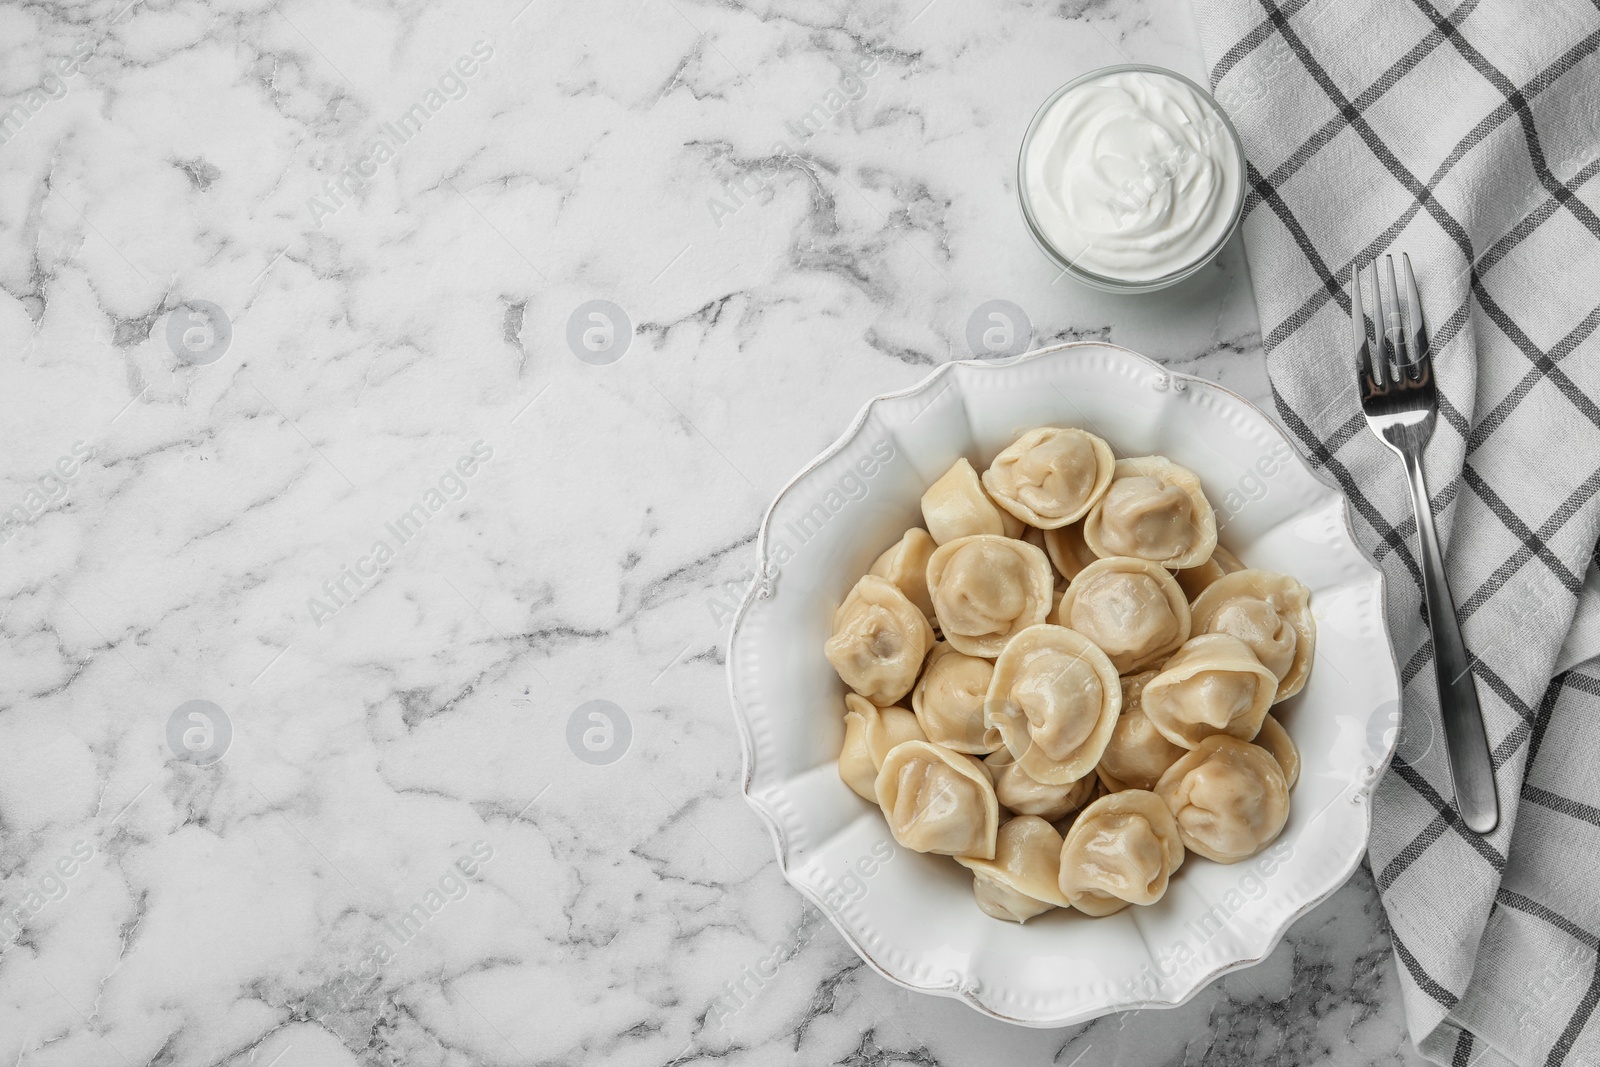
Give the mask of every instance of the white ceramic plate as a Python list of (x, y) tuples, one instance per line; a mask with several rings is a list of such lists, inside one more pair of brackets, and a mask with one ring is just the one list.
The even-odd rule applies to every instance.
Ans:
[[(1263, 959), (1293, 921), (1338, 888), (1358, 864), (1368, 840), (1370, 791), (1391, 754), (1398, 725), (1398, 676), (1386, 631), (1381, 574), (1358, 548), (1349, 529), (1344, 496), (1309, 470), (1275, 424), (1251, 404), (1212, 383), (1173, 373), (1130, 351), (1098, 342), (1045, 348), (1007, 361), (948, 363), (911, 390), (871, 400), (842, 438), (797, 476), (771, 506), (757, 541), (763, 568), (732, 625), (729, 684), (744, 747), (744, 794), (770, 828), (786, 879), (823, 911), (870, 966), (908, 988), (962, 999), (987, 1016), (1031, 1026), (1064, 1026), (1116, 1010), (1181, 1004), (1215, 977)], [(1119, 455), (1164, 454), (1197, 472), (1218, 513), (1222, 542), (1251, 566), (1292, 574), (1309, 586), (1319, 633), (1314, 668), (1303, 692), (1275, 709), (1301, 750), (1304, 764), (1286, 828), (1273, 847), (1231, 867), (1190, 855), (1161, 902), (1096, 920), (1062, 909), (1019, 925), (991, 919), (973, 901), (970, 875), (949, 859), (914, 853), (895, 844), (877, 807), (859, 798), (837, 776), (845, 689), (821, 653), (835, 608), (880, 552), (920, 519), (919, 498), (927, 486), (963, 454), (981, 470), (1021, 431), (1044, 424), (1081, 426), (1107, 438)]]

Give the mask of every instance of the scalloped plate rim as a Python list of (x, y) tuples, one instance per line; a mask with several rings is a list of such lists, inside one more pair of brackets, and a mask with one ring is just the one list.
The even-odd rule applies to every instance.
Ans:
[(1115, 1000), (1052, 1018), (1020, 1018), (1003, 1013), (982, 1000), (978, 992), (958, 986), (918, 984), (895, 973), (875, 959), (818, 895), (791, 875), (784, 831), (774, 812), (751, 791), (755, 759), (749, 720), (738, 696), (733, 649), (748, 611), (764, 587), (766, 549), (772, 518), (781, 501), (819, 467), (841, 451), (863, 429), (878, 403), (915, 395), (931, 388), (958, 367), (996, 368), (1013, 366), (1074, 348), (1102, 348), (1147, 365), (1171, 382), (1224, 394), (1254, 414), (1288, 445), (1299, 467), (1341, 501), (1345, 536), (1376, 577), (1379, 607), (1377, 621), (1394, 674), (1396, 695), (1400, 690), (1400, 671), (1388, 625), (1389, 594), (1385, 574), (1355, 535), (1348, 496), (1335, 482), (1310, 464), (1279, 424), (1252, 402), (1217, 382), (1171, 369), (1131, 349), (1108, 342), (1084, 340), (1049, 345), (1001, 360), (949, 360), (906, 389), (878, 394), (866, 401), (846, 430), (783, 485), (765, 512), (756, 538), (759, 571), (738, 606), (729, 628), (726, 681), (741, 745), (741, 791), (747, 803), (767, 827), (784, 880), (824, 915), (862, 960), (881, 976), (908, 990), (961, 1001), (983, 1015), (1010, 1024), (1043, 1029), (1077, 1025), (1112, 1012), (1180, 1007), (1223, 976), (1257, 965), (1275, 950), (1294, 923), (1335, 894), (1348, 880), (1364, 856), (1371, 836), (1372, 814), (1371, 797), (1398, 747), (1399, 729), (1393, 731), (1367, 782), (1355, 781), (1343, 794), (1363, 808), (1362, 847), (1339, 866), (1331, 883), (1285, 917), (1257, 955), (1228, 962), (1196, 978), (1190, 987), (1172, 998)]

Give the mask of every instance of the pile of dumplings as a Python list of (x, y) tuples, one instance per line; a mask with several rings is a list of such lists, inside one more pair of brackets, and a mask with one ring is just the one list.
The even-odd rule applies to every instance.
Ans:
[(961, 458), (921, 497), (925, 527), (914, 527), (879, 556), (838, 607), (824, 653), (847, 687), (839, 776), (855, 792), (880, 807), (896, 842), (918, 852), (949, 856), (972, 873), (976, 903), (990, 917), (1020, 922), (1059, 907), (1098, 917), (1158, 901), (1189, 852), (1220, 863), (1238, 863), (1272, 843), (1284, 826), (1300, 763), (1297, 748), (1270, 709), (1303, 689), (1312, 664), (1315, 636), (1308, 589), (1292, 577), (1250, 568), (1218, 544), (1214, 511), (1194, 473), (1159, 455), (1116, 460), (1106, 441), (1082, 429), (1050, 426), (1028, 431), (1003, 450), (982, 475)]

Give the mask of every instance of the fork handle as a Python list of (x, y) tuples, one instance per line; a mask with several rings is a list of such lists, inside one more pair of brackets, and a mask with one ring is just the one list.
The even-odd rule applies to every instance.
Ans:
[(1420, 455), (1403, 452), (1417, 524), (1424, 595), (1435, 653), (1434, 660), (1441, 713), (1458, 810), (1464, 823), (1479, 835), (1491, 832), (1498, 825), (1499, 813), (1493, 766), (1468, 655), (1444, 569)]

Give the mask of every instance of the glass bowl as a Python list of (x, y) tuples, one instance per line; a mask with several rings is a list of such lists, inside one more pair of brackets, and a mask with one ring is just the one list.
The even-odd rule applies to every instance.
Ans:
[[(1194, 274), (1215, 258), (1237, 230), (1243, 213), (1246, 184), (1246, 162), (1237, 132), (1226, 113), (1206, 89), (1183, 75), (1163, 67), (1140, 64), (1121, 64), (1092, 70), (1066, 83), (1050, 95), (1034, 114), (1021, 143), (1016, 166), (1018, 200), (1027, 230), (1044, 254), (1064, 272), (1083, 284), (1104, 291), (1122, 293), (1146, 292), (1168, 287)], [(1041, 121), (1060, 98), (1078, 87), (1108, 76), (1126, 72), (1141, 72), (1169, 77), (1189, 87), (1207, 103), (1220, 120), (1238, 164), (1240, 179), (1228, 225), (1215, 242), (1197, 257), (1174, 270), (1157, 278), (1132, 280), (1095, 272), (1075, 263), (1071, 257), (1053, 244), (1040, 227), (1029, 197), (1024, 169), (1030, 148)]]

